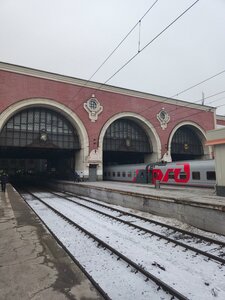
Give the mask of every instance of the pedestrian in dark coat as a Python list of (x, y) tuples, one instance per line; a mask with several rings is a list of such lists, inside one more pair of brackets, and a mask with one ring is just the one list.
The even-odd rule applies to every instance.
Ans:
[(0, 180), (1, 178), (1, 184), (2, 192), (5, 192), (6, 188), (6, 184), (8, 181), (8, 175), (5, 173), (2, 174)]
[(74, 180), (75, 182), (79, 182), (80, 181), (80, 177), (78, 173), (75, 171), (74, 174)]

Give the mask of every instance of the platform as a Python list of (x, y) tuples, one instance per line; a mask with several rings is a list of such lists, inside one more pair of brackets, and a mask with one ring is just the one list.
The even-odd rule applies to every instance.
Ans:
[[(39, 220), (17, 193), (12, 186), (8, 184), (6, 193), (0, 192), (0, 299), (9, 300), (29, 300), (27, 299), (40, 300), (88, 299), (99, 300), (102, 298), (92, 285), (88, 278), (84, 275), (67, 254), (56, 242)], [(216, 231), (225, 229), (225, 198), (216, 196), (214, 190), (210, 189), (182, 188), (176, 187), (162, 186), (156, 190), (154, 186), (123, 183), (105, 182), (79, 183), (56, 181), (53, 185), (57, 184), (59, 189), (63, 190), (71, 190), (87, 196), (91, 196), (112, 204), (119, 204), (128, 207), (139, 208), (144, 211), (149, 211), (163, 215), (175, 215), (183, 221), (203, 222), (207, 228), (213, 224), (218, 227)]]
[(176, 219), (201, 229), (212, 232), (225, 235), (225, 197), (216, 196), (215, 189), (198, 188), (171, 186), (161, 186), (158, 190), (153, 185), (116, 182), (109, 182), (105, 181), (77, 183), (66, 181), (53, 181), (51, 187), (61, 190), (73, 192), (83, 196), (88, 196), (105, 202), (159, 215)]
[(9, 300), (40, 300), (89, 299), (98, 300), (103, 299), (98, 293), (87, 278), (73, 262), (63, 249), (59, 246), (51, 235), (41, 223), (34, 213), (31, 211), (12, 186), (8, 185), (6, 193), (0, 192), (0, 299)]

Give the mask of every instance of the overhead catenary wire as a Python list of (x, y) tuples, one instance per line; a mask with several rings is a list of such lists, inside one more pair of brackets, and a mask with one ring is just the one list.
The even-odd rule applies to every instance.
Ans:
[[(184, 11), (168, 25), (158, 34), (149, 42), (141, 49), (138, 48), (138, 52), (134, 55), (121, 67), (111, 76), (103, 83), (97, 88), (96, 87), (94, 92), (95, 93), (99, 90), (110, 80), (117, 74), (127, 65), (139, 54), (145, 49), (161, 35), (170, 27), (177, 21), (186, 13), (196, 4), (201, 0), (197, 0)], [(118, 48), (128, 35), (132, 32), (135, 27), (139, 24), (139, 27), (141, 21), (144, 17), (156, 3), (157, 2), (156, 0), (153, 4), (143, 16), (135, 25), (131, 30), (121, 42), (101, 65), (92, 76), (91, 79), (103, 65), (111, 56)], [(193, 86), (187, 89), (190, 89), (201, 84), (202, 83), (207, 81), (225, 72), (225, 70), (222, 71), (208, 78)], [(165, 100), (155, 105), (163, 105), (161, 104), (172, 97), (165, 97)], [(210, 96), (204, 99), (207, 99), (214, 96), (219, 94), (223, 92), (221, 92)], [(177, 110), (177, 106), (174, 110), (169, 111), (170, 113), (175, 110)], [(189, 108), (192, 103), (191, 103), (186, 107)], [(85, 83), (87, 84), (90, 79)], [(155, 106), (151, 106), (151, 110), (153, 107)], [(200, 101), (201, 100), (197, 100), (196, 102)]]
[[(103, 83), (101, 84), (96, 88), (95, 87), (94, 93), (96, 93), (98, 91), (117, 74), (126, 66), (138, 55), (144, 50), (151, 44), (168, 29), (176, 22), (185, 14), (195, 5), (201, 0), (198, 0), (193, 3), (186, 9), (177, 17), (169, 24), (159, 33), (150, 41), (141, 49), (134, 55), (123, 65), (112, 75)], [(160, 105), (167, 100), (171, 98), (169, 97), (165, 97), (165, 100), (162, 102), (156, 104), (156, 105)], [(151, 106), (151, 110), (153, 107), (154, 106)]]
[[(201, 84), (202, 83), (207, 81), (225, 72), (225, 70), (222, 71), (208, 78), (193, 86), (191, 87), (194, 87)], [(171, 99), (173, 97), (162, 97), (165, 99), (161, 101), (161, 102), (151, 106), (151, 110), (152, 109), (157, 106), (162, 105), (164, 103), (166, 103), (166, 101)], [(204, 100), (207, 99), (211, 98), (218, 95), (225, 93), (225, 89), (224, 91), (221, 91), (209, 96), (205, 97)], [(188, 108), (194, 104), (195, 104), (200, 101), (202, 101), (202, 99), (198, 99), (198, 100), (192, 102), (188, 102), (190, 103), (185, 106)], [(217, 99), (210, 102), (207, 104), (210, 104), (217, 101), (221, 100), (221, 98), (219, 99)], [(176, 108), (168, 112), (172, 112), (176, 110), (177, 110), (177, 106)], [(181, 100), (176, 99), (172, 99), (174, 100), (181, 101)], [(224, 99), (223, 97), (222, 99)]]
[(216, 107), (217, 108), (225, 106), (225, 104), (223, 104)]
[(77, 93), (74, 97), (75, 99), (77, 96), (81, 91), (91, 80), (97, 73), (106, 63), (112, 56), (123, 43), (135, 29), (138, 25), (139, 27), (139, 38), (138, 47), (140, 47), (140, 30), (141, 22), (150, 11), (156, 4), (159, 0), (155, 0), (154, 2), (148, 9), (135, 25), (134, 25), (124, 37), (113, 50), (105, 59), (91, 76), (86, 81), (84, 85), (79, 89)]
[(104, 83), (100, 84), (98, 88), (96, 88), (96, 91), (99, 90), (114, 77), (123, 69), (135, 58), (144, 50), (151, 44), (159, 37), (168, 29), (176, 22), (185, 14), (195, 5), (201, 0), (197, 0), (192, 4), (177, 17), (168, 25), (159, 33), (151, 40), (139, 51), (135, 54), (126, 62), (112, 75), (107, 79)]
[[(131, 29), (125, 36), (121, 41), (115, 48), (108, 56), (103, 62), (91, 76), (88, 80), (89, 82), (94, 76), (102, 67), (116, 51), (127, 38), (133, 31), (137, 26), (140, 26), (140, 24), (143, 19), (150, 11), (155, 5), (159, 0), (156, 0), (149, 8), (145, 13), (139, 20)], [(140, 32), (140, 29), (139, 30)]]
[[(208, 99), (221, 94), (225, 93), (225, 90), (224, 90), (222, 91), (221, 91), (212, 95), (206, 97), (203, 99)], [(197, 102), (202, 101), (200, 100), (196, 100), (198, 101), (194, 101)], [(213, 100), (211, 103), (214, 102)]]
[[(170, 114), (176, 111), (177, 113), (177, 110), (182, 108), (183, 111), (187, 109), (188, 109), (192, 108), (193, 104), (197, 104), (195, 103), (201, 100), (198, 100), (194, 102), (189, 102), (187, 105), (183, 106), (179, 106), (179, 108), (176, 104), (175, 108), (171, 109), (172, 110), (167, 110), (167, 113), (171, 113)], [(139, 113), (146, 112), (148, 110), (152, 109), (157, 106), (162, 106), (163, 103), (166, 103), (166, 101), (172, 99), (168, 97), (165, 97), (164, 100), (159, 102), (154, 105), (152, 105), (148, 108), (138, 112)], [(225, 89), (224, 91), (219, 92), (215, 94), (209, 96), (204, 99), (208, 99), (220, 94), (225, 93)], [(209, 104), (217, 101), (222, 99), (218, 99), (211, 101)], [(211, 107), (213, 108), (217, 108), (225, 105), (225, 104), (215, 107)], [(206, 104), (206, 111), (210, 110), (208, 109)], [(192, 116), (193, 114), (191, 113), (188, 115)], [(180, 100), (174, 100), (177, 101), (182, 101)], [(187, 114), (186, 118), (188, 116)]]
[(181, 91), (172, 96), (171, 97), (171, 98), (176, 97), (181, 94), (186, 92), (204, 83), (224, 73), (225, 73), (225, 70), (224, 70), (220, 72), (200, 82), (194, 85), (192, 85), (192, 86)]
[(214, 100), (209, 102), (208, 104), (209, 104), (213, 103), (217, 101), (224, 100), (225, 98), (225, 97), (221, 97), (223, 98), (216, 99)]
[[(185, 14), (195, 5), (201, 0), (198, 0), (193, 3), (186, 9), (177, 17), (170, 23), (160, 32), (151, 40), (139, 51), (134, 55), (121, 67), (111, 76), (103, 83), (102, 83), (92, 91), (92, 95), (95, 95), (97, 91), (101, 90), (102, 87), (111, 79), (117, 74), (127, 65), (139, 54), (144, 50), (151, 44), (159, 37), (176, 22)], [(143, 16), (142, 19), (143, 19), (157, 1), (156, 0), (153, 4)], [(79, 90), (75, 97), (79, 94), (80, 90), (85, 86), (86, 86), (89, 81), (86, 81), (85, 85)], [(140, 19), (135, 25), (136, 27), (139, 23)], [(165, 97), (165, 100), (163, 101), (166, 101), (166, 99), (170, 99), (169, 97)], [(77, 106), (79, 107), (81, 104)], [(158, 104), (159, 103), (155, 104), (158, 105)]]

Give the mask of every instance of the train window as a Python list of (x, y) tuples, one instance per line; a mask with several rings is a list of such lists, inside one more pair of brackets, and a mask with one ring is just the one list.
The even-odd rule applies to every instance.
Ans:
[(120, 177), (120, 172), (117, 172), (117, 177)]
[(122, 172), (122, 177), (126, 177), (126, 172)]
[(127, 175), (129, 177), (131, 177), (131, 172), (128, 172)]
[(115, 177), (115, 172), (113, 172), (113, 177)]
[(192, 172), (192, 179), (195, 180), (200, 180), (200, 172)]
[(174, 172), (169, 172), (169, 179), (174, 179)]
[(216, 175), (214, 171), (208, 171), (206, 172), (207, 178), (207, 180), (216, 180)]
[(186, 179), (187, 178), (187, 174), (184, 172), (180, 172), (179, 177), (181, 179)]
[(108, 176), (110, 177), (111, 176), (111, 172), (108, 172)]
[(107, 175), (107, 172), (104, 172), (104, 177), (108, 176)]

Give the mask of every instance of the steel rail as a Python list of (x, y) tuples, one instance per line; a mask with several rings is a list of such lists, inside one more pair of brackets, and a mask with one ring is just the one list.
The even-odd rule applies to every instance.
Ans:
[(123, 260), (134, 268), (141, 273), (149, 280), (149, 279), (153, 281), (154, 282), (166, 292), (168, 292), (172, 296), (177, 298), (181, 300), (187, 300), (189, 299), (176, 290), (168, 285), (164, 282), (149, 272), (144, 269), (121, 253), (91, 233), (67, 217), (37, 196), (31, 192), (26, 192), (28, 193), (45, 205), (54, 212), (73, 226), (77, 227), (78, 229), (82, 231), (89, 236), (94, 240), (98, 242), (99, 246), (101, 246), (109, 250), (117, 256)]
[(125, 215), (127, 215), (141, 220), (150, 223), (152, 223), (159, 226), (164, 227), (167, 229), (171, 229), (171, 230), (175, 231), (188, 235), (192, 237), (196, 237), (197, 238), (201, 241), (203, 241), (219, 245), (220, 246), (225, 247), (225, 242), (219, 241), (208, 237), (202, 236), (196, 233), (192, 233), (186, 230), (181, 229), (171, 225), (165, 224), (162, 223), (157, 221), (148, 219), (122, 210), (116, 208), (112, 208), (106, 205), (98, 203), (89, 199), (87, 199), (81, 196), (77, 195), (76, 194), (64, 191), (63, 193), (73, 196), (85, 201), (90, 202), (96, 205), (101, 206), (110, 210), (116, 211)]
[[(87, 277), (105, 300), (112, 300), (108, 295), (100, 286), (94, 279), (85, 269), (82, 265), (70, 252), (66, 247), (49, 227), (44, 221), (36, 212), (24, 197), (21, 193), (23, 193), (22, 192), (17, 189), (17, 190), (20, 194), (20, 195), (26, 203), (34, 213), (41, 221), (46, 227), (48, 230), (50, 232), (57, 242), (64, 250), (69, 256), (72, 260), (81, 270)], [(30, 192), (26, 191), (24, 193), (31, 194)]]
[(110, 215), (104, 212), (102, 212), (96, 209), (77, 202), (76, 201), (63, 196), (59, 195), (58, 194), (53, 192), (48, 192), (62, 198), (77, 204), (78, 205), (86, 208), (100, 214), (117, 221), (125, 224), (130, 227), (133, 227), (137, 229), (158, 237), (161, 239), (167, 240), (167, 242), (170, 242), (175, 244), (175, 246), (178, 245), (184, 248), (192, 251), (196, 253), (196, 254), (200, 254), (208, 258), (208, 259), (212, 259), (222, 264), (223, 265), (225, 265), (225, 259), (214, 255), (210, 253), (203, 251), (192, 246), (188, 245), (176, 240), (170, 238), (166, 236), (148, 229), (142, 227), (129, 222)]

